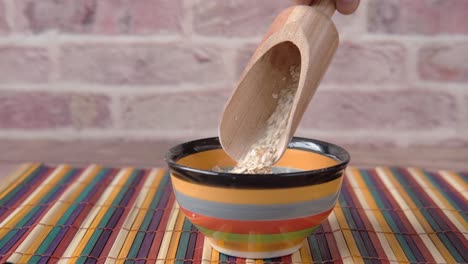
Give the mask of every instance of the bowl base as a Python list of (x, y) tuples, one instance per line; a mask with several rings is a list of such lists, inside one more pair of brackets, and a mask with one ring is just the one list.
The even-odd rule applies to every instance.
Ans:
[(210, 242), (210, 245), (215, 249), (220, 252), (227, 255), (237, 257), (252, 259), (263, 259), (274, 258), (289, 255), (299, 250), (302, 245), (302, 243), (299, 244), (292, 247), (281, 250), (275, 251), (259, 252), (239, 251), (223, 248), (218, 246)]

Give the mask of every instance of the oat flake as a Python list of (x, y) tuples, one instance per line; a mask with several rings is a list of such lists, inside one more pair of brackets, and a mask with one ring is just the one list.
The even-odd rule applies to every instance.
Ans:
[(284, 88), (280, 90), (279, 94), (273, 94), (272, 97), (278, 100), (278, 104), (275, 110), (267, 121), (267, 126), (264, 135), (253, 145), (247, 153), (246, 156), (239, 160), (237, 164), (230, 172), (234, 173), (253, 174), (263, 174), (272, 173), (272, 167), (274, 163), (278, 158), (276, 152), (278, 146), (282, 135), (286, 132), (286, 128), (297, 88), (299, 80), (300, 70), (300, 66), (292, 66), (290, 69), (290, 73), (291, 77)]

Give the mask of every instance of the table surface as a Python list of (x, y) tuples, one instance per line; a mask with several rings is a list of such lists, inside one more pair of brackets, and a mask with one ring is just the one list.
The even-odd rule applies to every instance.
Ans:
[(36, 163), (0, 165), (0, 178), (12, 182), (0, 185), (0, 262), (25, 263), (67, 262), (80, 263), (90, 262), (109, 263), (122, 262), (179, 263), (327, 263), (332, 261), (339, 263), (388, 263), (392, 262), (409, 263), (468, 263), (467, 246), (467, 173), (448, 171), (428, 171), (417, 168), (388, 167), (362, 168), (351, 167), (347, 169), (341, 194), (334, 210), (330, 216), (313, 235), (309, 236), (299, 251), (291, 255), (280, 258), (261, 260), (248, 260), (224, 255), (211, 248), (204, 238), (191, 223), (185, 219), (175, 201), (167, 172), (162, 169), (108, 168), (97, 165), (77, 167), (61, 164), (53, 166)]
[[(33, 139), (0, 139), (0, 149), (9, 151), (0, 151), (0, 164), (5, 163), (23, 161), (23, 162), (38, 161), (53, 164), (67, 163), (76, 166), (85, 166), (91, 163), (98, 163), (107, 166), (121, 167), (125, 166), (154, 167), (165, 166), (164, 157), (168, 149), (189, 139), (181, 140), (158, 139), (121, 140), (113, 139), (103, 140), (71, 140)], [(468, 171), (468, 144), (464, 145), (456, 142), (448, 142), (442, 145), (419, 145), (399, 146), (385, 143), (377, 144), (357, 142), (340, 145), (349, 151), (351, 155), (351, 165), (361, 167), (373, 167), (377, 165), (397, 166), (406, 167), (411, 166), (429, 169), (448, 169), (464, 171)]]

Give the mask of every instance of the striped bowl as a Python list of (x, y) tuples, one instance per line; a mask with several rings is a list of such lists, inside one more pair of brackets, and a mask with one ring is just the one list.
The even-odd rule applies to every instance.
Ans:
[(213, 248), (227, 255), (248, 258), (271, 258), (290, 254), (299, 249), (302, 243), (328, 216), (334, 207), (341, 188), (343, 172), (350, 159), (348, 152), (340, 147), (329, 143), (303, 138), (293, 138), (284, 155), (275, 166), (290, 172), (259, 175), (247, 175), (211, 171), (213, 167), (218, 166), (222, 168), (232, 167), (235, 163), (222, 149), (218, 138), (207, 138), (180, 144), (169, 150), (166, 159), (171, 171), (171, 179), (177, 201), (185, 215), (209, 240)]

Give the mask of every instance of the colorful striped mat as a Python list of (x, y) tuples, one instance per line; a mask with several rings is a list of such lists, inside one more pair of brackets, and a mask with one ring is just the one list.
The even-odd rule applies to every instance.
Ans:
[(467, 174), (448, 171), (429, 172), (416, 168), (399, 168), (379, 167), (371, 169), (348, 168), (338, 203), (333, 212), (314, 235), (310, 236), (299, 251), (292, 255), (280, 258), (260, 260), (241, 259), (224, 255), (212, 249), (202, 235), (184, 218), (175, 202), (167, 172), (162, 169), (106, 168), (94, 165), (84, 168), (73, 168), (67, 165), (47, 166), (40, 164), (24, 164), (12, 175), (16, 180), (10, 185), (0, 187), (0, 263), (63, 263), (67, 262), (80, 263), (144, 263), (370, 263), (468, 263), (467, 244)]

